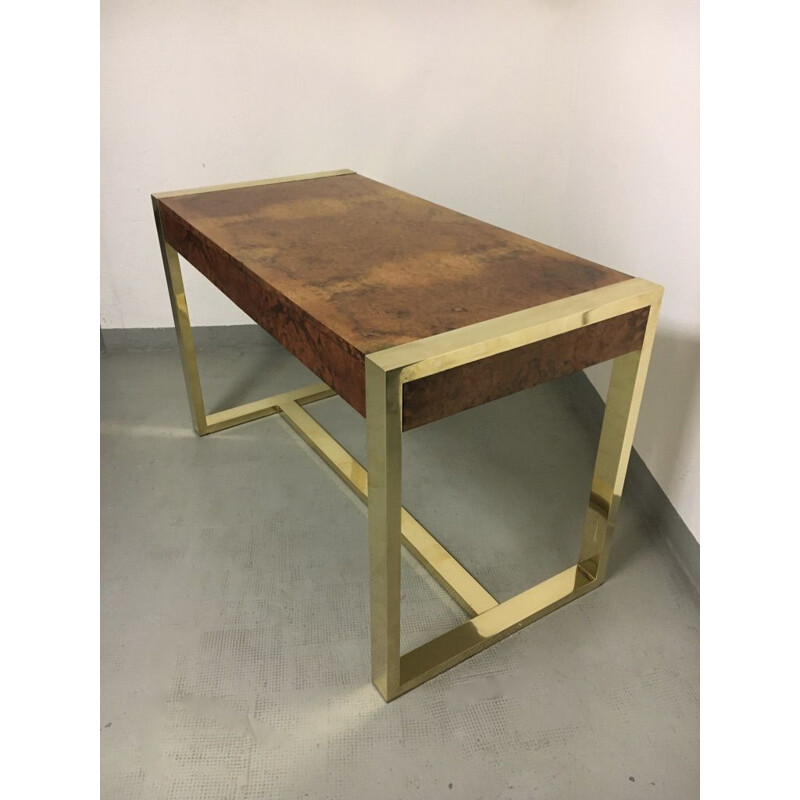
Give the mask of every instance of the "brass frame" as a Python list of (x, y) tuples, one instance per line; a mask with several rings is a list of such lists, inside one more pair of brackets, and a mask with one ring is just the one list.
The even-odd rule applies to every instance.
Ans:
[[(154, 209), (193, 423), (201, 436), (279, 412), (340, 477), (368, 504), (372, 681), (388, 702), (526, 625), (599, 586), (603, 582), (656, 329), (663, 288), (636, 278), (368, 355), (365, 360), (367, 419), (368, 472), (300, 406), (335, 394), (325, 383), (319, 383), (207, 416), (205, 410), (178, 254), (164, 239), (156, 199), (200, 190), (154, 195)], [(614, 359), (578, 562), (564, 571), (500, 604), (402, 505), (402, 386), (408, 382), (646, 307), (650, 308), (642, 348)], [(436, 580), (473, 618), (408, 653), (400, 654), (400, 544), (406, 546)], [(202, 191), (345, 174), (350, 170), (339, 171), (203, 189)]]

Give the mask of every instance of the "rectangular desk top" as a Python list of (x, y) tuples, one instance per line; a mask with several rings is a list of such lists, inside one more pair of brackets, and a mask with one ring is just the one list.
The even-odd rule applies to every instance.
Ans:
[[(166, 241), (363, 415), (364, 411), (364, 355), (623, 281), (631, 277), (442, 207), (352, 172), (333, 176), (154, 197)], [(406, 427), (412, 427), (468, 407), (548, 379), (639, 347), (647, 312), (635, 312), (538, 345), (528, 352), (496, 362), (482, 378), (480, 363), (458, 375), (463, 402), (453, 397), (438, 411), (429, 396), (415, 413), (413, 397), (426, 390), (425, 380), (408, 386)], [(488, 380), (494, 386), (469, 399), (469, 385)], [(442, 378), (430, 383), (427, 388), (442, 386)]]

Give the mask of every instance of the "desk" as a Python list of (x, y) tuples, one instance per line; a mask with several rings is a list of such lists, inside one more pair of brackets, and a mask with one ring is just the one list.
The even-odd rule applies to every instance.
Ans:
[[(603, 583), (663, 292), (659, 286), (551, 248), (345, 170), (152, 195), (153, 203), (194, 428), (201, 436), (279, 412), (368, 505), (372, 680), (387, 702)], [(609, 359), (614, 362), (583, 534), (575, 565), (505, 602), (498, 602), (402, 505), (402, 432)], [(210, 415), (205, 412), (178, 253), (188, 261), (316, 375), (322, 382)], [(406, 546), (472, 619), (408, 653), (400, 654), (400, 546)], [(302, 408), (305, 404), (338, 394), (367, 420), (368, 471), (356, 461)]]

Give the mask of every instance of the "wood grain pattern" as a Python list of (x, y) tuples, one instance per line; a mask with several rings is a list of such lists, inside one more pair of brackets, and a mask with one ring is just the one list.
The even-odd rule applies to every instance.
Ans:
[[(238, 305), (358, 411), (364, 415), (364, 355), (624, 280), (630, 276), (532, 241), (355, 174), (309, 180), (161, 198), (157, 203), (167, 241)], [(404, 418), (410, 428), (574, 370), (639, 346), (639, 320), (621, 318), (543, 343), (538, 350), (492, 359), (406, 386)]]
[(160, 210), (165, 238), (171, 245), (257, 323), (269, 333), (300, 361), (339, 394), (361, 414), (365, 416), (364, 354), (356, 350), (272, 287), (260, 280), (257, 274), (241, 265), (228, 253), (209, 238), (197, 235), (168, 207), (163, 206)]
[(582, 369), (641, 347), (649, 309), (641, 309), (617, 318), (590, 325), (577, 331), (557, 336), (405, 384), (403, 396), (403, 429), (409, 430)]

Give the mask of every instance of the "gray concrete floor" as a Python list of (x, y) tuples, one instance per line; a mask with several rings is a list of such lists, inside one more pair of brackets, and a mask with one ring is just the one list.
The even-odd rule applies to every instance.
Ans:
[[(102, 356), (102, 616), (101, 779), (103, 800), (130, 799), (393, 798), (550, 798), (656, 798), (689, 800), (698, 796), (698, 599), (676, 562), (628, 502), (624, 501), (606, 584), (386, 706), (369, 682), (366, 509), (284, 422), (276, 416), (200, 439), (192, 434), (176, 350), (107, 351)], [(405, 504), (497, 597), (505, 599), (575, 562), (597, 436), (574, 406), (567, 381), (535, 388), (405, 435)], [(314, 377), (266, 337), (262, 347), (204, 349), (199, 360), (210, 412), (300, 385)], [(403, 645), (408, 649), (463, 621), (464, 615), (411, 558), (403, 558)], [(364, 463), (364, 420), (336, 397), (306, 408)]]

